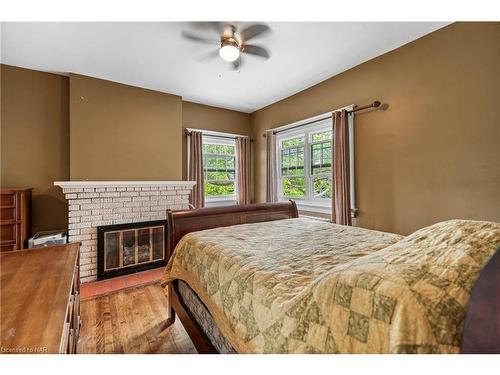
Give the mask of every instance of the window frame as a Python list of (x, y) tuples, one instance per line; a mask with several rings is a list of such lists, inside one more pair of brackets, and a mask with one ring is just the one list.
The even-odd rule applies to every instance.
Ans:
[[(324, 198), (314, 197), (313, 188), (313, 183), (311, 145), (323, 142), (312, 142), (312, 135), (327, 131), (332, 131), (331, 118), (327, 118), (315, 122), (311, 124), (302, 126), (295, 129), (284, 130), (276, 135), (276, 153), (277, 187), (278, 201), (286, 201), (293, 199), (302, 210), (329, 213), (331, 210), (332, 198)], [(281, 166), (281, 158), (282, 142), (300, 136), (304, 136), (304, 173), (306, 193), (304, 198), (289, 198), (283, 195), (283, 178)], [(319, 176), (328, 175), (331, 179), (331, 172), (328, 174), (317, 174), (313, 176)], [(332, 133), (331, 150), (333, 151), (333, 135)], [(332, 165), (333, 163), (333, 152), (332, 153)]]
[[(237, 165), (236, 144), (236, 140), (231, 138), (224, 138), (213, 136), (203, 134), (202, 139), (202, 144), (221, 145), (228, 145), (234, 147), (234, 193), (230, 195), (212, 196), (207, 196), (205, 193), (205, 202), (207, 207), (214, 206), (231, 205), (236, 204), (237, 200), (237, 188), (238, 190), (237, 181)], [(204, 175), (204, 179), (203, 183), (205, 184), (205, 168), (203, 168)], [(202, 157), (204, 158), (205, 153), (202, 151)]]

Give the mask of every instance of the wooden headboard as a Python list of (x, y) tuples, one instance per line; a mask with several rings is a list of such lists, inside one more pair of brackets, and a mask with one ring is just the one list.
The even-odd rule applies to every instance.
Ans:
[(290, 201), (285, 203), (270, 203), (230, 206), (228, 207), (204, 208), (200, 209), (176, 211), (167, 210), (167, 260), (169, 259), (174, 250), (176, 245), (185, 234), (192, 232), (219, 227), (223, 227), (240, 224), (279, 220), (298, 217), (298, 212), (295, 202)]

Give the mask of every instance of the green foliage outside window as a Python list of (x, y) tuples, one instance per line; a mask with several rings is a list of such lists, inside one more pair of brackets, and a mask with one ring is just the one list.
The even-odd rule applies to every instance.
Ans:
[(320, 133), (311, 134), (310, 139), (310, 143), (306, 146), (310, 148), (310, 169), (305, 166), (304, 154), (306, 145), (304, 136), (299, 136), (281, 141), (280, 148), (282, 185), (281, 189), (284, 197), (289, 198), (303, 199), (307, 197), (308, 183), (306, 177), (306, 173), (312, 175), (312, 191), (309, 196), (316, 198), (325, 198), (327, 199), (332, 197), (332, 181), (331, 177), (332, 165), (332, 131), (325, 131)]
[(209, 144), (208, 143), (203, 145), (203, 160), (205, 187), (205, 197), (211, 197), (235, 195), (235, 147), (231, 145)]

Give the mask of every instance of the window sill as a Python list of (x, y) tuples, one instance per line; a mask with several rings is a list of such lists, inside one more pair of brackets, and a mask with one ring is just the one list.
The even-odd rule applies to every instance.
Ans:
[[(330, 215), (331, 213), (331, 203), (327, 203), (327, 204), (311, 201), (307, 201), (296, 199), (292, 199), (296, 204), (299, 211), (315, 212), (316, 213), (326, 214)], [(279, 200), (282, 202), (286, 202), (289, 200), (283, 198)]]

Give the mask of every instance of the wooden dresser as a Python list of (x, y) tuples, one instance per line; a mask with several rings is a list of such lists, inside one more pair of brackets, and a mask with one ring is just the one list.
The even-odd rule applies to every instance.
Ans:
[(76, 353), (81, 324), (80, 320), (79, 243), (24, 250), (0, 253), (0, 288), (1, 310), (0, 314), (1, 328), (0, 353)]
[(17, 250), (26, 247), (26, 243), (31, 234), (31, 198), (32, 188), (17, 189), (16, 187), (11, 189), (0, 189), (0, 223), (1, 229), (0, 248), (0, 252), (6, 251)]

